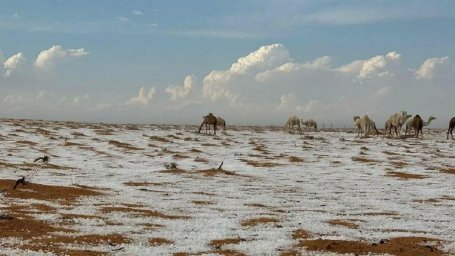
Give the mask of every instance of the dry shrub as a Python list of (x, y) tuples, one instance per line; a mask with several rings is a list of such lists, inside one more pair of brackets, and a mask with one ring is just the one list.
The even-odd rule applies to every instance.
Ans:
[(303, 158), (293, 156), (290, 156), (289, 159), (289, 161), (295, 163), (300, 163), (305, 161), (302, 159)]

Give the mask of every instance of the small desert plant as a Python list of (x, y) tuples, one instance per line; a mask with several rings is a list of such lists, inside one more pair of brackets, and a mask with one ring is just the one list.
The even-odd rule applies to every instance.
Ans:
[(165, 163), (164, 165), (166, 169), (177, 169), (177, 164), (176, 162), (172, 162), (170, 163)]

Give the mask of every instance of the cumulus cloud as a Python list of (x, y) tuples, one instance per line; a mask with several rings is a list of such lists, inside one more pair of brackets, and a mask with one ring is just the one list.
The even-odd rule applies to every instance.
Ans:
[(139, 89), (138, 96), (128, 99), (126, 103), (127, 105), (131, 105), (144, 106), (149, 104), (152, 100), (155, 94), (156, 90), (156, 88), (155, 87), (148, 89), (144, 87), (142, 87)]
[(167, 88), (166, 88), (165, 92), (170, 95), (170, 97), (171, 101), (175, 101), (179, 99), (182, 99), (188, 96), (193, 87), (194, 79), (195, 81), (195, 77), (194, 75), (190, 75), (186, 77), (184, 81), (183, 86), (171, 86)]
[(273, 45), (262, 46), (257, 50), (251, 53), (244, 57), (239, 58), (237, 62), (233, 64), (229, 70), (230, 72), (235, 73), (243, 74), (247, 72), (251, 72), (264, 70), (272, 68), (282, 64), (290, 60), (289, 51), (281, 44), (271, 44)]
[(308, 62), (301, 64), (293, 62), (289, 62), (270, 70), (268, 70), (258, 73), (255, 78), (258, 81), (265, 81), (277, 75), (285, 73), (295, 73), (307, 70), (330, 70), (333, 58), (329, 56), (324, 56), (315, 59), (314, 61)]
[(369, 77), (376, 76), (393, 75), (393, 72), (392, 72), (386, 68), (401, 60), (401, 55), (395, 52), (390, 52), (386, 55), (379, 55), (372, 58), (364, 62), (360, 71), (357, 77), (361, 79)]
[(12, 75), (13, 72), (22, 66), (25, 61), (25, 58), (21, 51), (7, 59), (3, 64), (5, 70), (4, 77), (8, 77)]
[(239, 58), (227, 71), (212, 71), (203, 79), (203, 96), (213, 101), (215, 101), (221, 98), (226, 98), (232, 103), (238, 99), (238, 95), (230, 90), (229, 84), (232, 80), (242, 76), (258, 74), (256, 73), (274, 68), (283, 64), (291, 60), (289, 56), (289, 51), (281, 44), (274, 44), (270, 45), (264, 46), (244, 57)]
[(415, 78), (419, 80), (426, 79), (430, 79), (434, 77), (434, 76), (437, 72), (446, 68), (449, 66), (449, 58), (450, 57), (446, 56), (445, 57), (437, 58), (432, 58), (425, 60), (418, 70), (415, 73)]
[(281, 95), (280, 98), (280, 104), (276, 109), (276, 110), (281, 111), (292, 112), (297, 110), (298, 111), (302, 110), (302, 109), (298, 104), (298, 102), (295, 94), (293, 93), (287, 93), (289, 94)]
[(54, 68), (58, 64), (67, 61), (74, 60), (80, 58), (89, 54), (90, 53), (83, 48), (75, 49), (65, 49), (59, 45), (55, 45), (50, 48), (46, 50), (41, 51), (38, 55), (35, 62), (35, 67), (45, 70), (50, 70)]

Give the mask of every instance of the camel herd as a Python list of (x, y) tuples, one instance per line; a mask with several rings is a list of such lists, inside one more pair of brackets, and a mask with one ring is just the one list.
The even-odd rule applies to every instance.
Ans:
[[(420, 133), (420, 137), (423, 138), (423, 127), (430, 125), (431, 121), (437, 119), (432, 116), (429, 117), (427, 122), (424, 122), (420, 116), (415, 114), (414, 118), (405, 111), (401, 111), (390, 116), (388, 120), (385, 122), (384, 129), (384, 135), (390, 137), (394, 136), (395, 131), (395, 136), (400, 137), (401, 135), (401, 129), (404, 125), (406, 127), (405, 134), (406, 135), (410, 133), (411, 129), (415, 131), (414, 137), (418, 138)], [(360, 118), (358, 116), (354, 116), (354, 123), (358, 130), (358, 136), (367, 136), (370, 129), (374, 129), (377, 136), (378, 134), (375, 124), (366, 114), (364, 117)]]
[[(420, 138), (423, 138), (423, 127), (430, 125), (432, 121), (437, 118), (430, 116), (426, 122), (418, 115), (412, 116), (405, 111), (401, 111), (390, 116), (384, 126), (384, 136), (393, 137), (394, 135), (397, 137), (401, 137), (401, 130), (403, 126), (405, 129), (405, 135), (410, 134), (411, 130), (414, 130), (414, 137), (418, 138), (420, 133)], [(361, 116), (356, 116), (353, 117), (355, 127), (357, 127), (357, 135), (366, 137), (372, 130), (378, 138), (379, 132), (374, 121), (367, 115)], [(213, 130), (215, 135), (218, 126), (222, 126), (224, 131), (226, 128), (226, 123), (223, 118), (214, 116), (211, 112), (209, 114), (203, 117), (203, 121), (200, 126), (198, 131), (199, 133), (205, 124), (206, 132), (210, 131), (211, 126), (213, 126)], [(285, 124), (285, 129), (294, 129), (295, 126), (301, 132), (301, 125), (306, 127), (306, 129), (314, 128), (314, 130), (317, 130), (317, 124), (315, 120), (311, 119), (305, 121), (295, 116), (290, 116)], [(452, 132), (455, 127), (455, 117), (452, 117), (449, 123), (449, 128), (447, 132), (447, 139), (449, 139), (449, 133), (454, 140)]]

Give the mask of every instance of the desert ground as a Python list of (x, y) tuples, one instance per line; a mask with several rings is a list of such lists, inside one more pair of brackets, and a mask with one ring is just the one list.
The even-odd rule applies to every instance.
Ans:
[[(455, 255), (455, 140), (446, 140), (446, 130), (424, 128), (424, 139), (408, 138), (404, 139), (379, 137), (358, 138), (354, 129), (328, 129), (320, 131), (286, 132), (280, 127), (259, 127), (235, 126), (215, 135), (198, 134), (196, 125), (130, 125), (0, 119), (0, 255), (342, 255)], [(35, 159), (45, 155), (51, 159), (46, 163)], [(27, 180), (13, 189), (16, 181), (23, 177)]]

